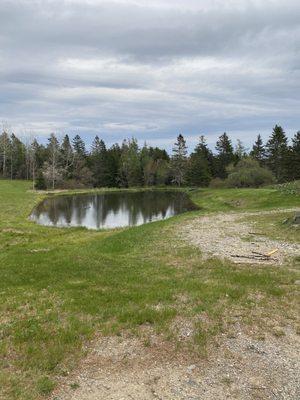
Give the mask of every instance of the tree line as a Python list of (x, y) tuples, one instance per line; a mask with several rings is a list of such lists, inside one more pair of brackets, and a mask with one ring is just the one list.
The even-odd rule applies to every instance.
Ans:
[(23, 179), (32, 180), (34, 187), (40, 189), (91, 187), (129, 187), (162, 185), (217, 186), (227, 185), (233, 187), (258, 186), (274, 182), (280, 183), (300, 179), (300, 130), (296, 133), (290, 142), (281, 126), (276, 125), (273, 130), (268, 140), (265, 144), (259, 134), (250, 151), (245, 148), (239, 139), (235, 147), (226, 132), (218, 138), (214, 152), (208, 147), (204, 136), (199, 137), (199, 142), (189, 155), (184, 135), (178, 135), (171, 156), (163, 149), (146, 145), (139, 147), (137, 140), (133, 138), (123, 141), (122, 145), (116, 144), (107, 149), (104, 141), (96, 135), (89, 151), (80, 136), (76, 135), (72, 140), (67, 134), (60, 142), (55, 134), (51, 134), (46, 145), (41, 144), (35, 139), (24, 143), (14, 134), (9, 134), (5, 128), (0, 136), (0, 177), (7, 179)]

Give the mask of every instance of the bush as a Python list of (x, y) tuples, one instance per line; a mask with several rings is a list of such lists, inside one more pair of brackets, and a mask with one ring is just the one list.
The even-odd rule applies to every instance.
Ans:
[(225, 185), (230, 188), (234, 187), (241, 188), (254, 187), (258, 187), (274, 183), (275, 179), (271, 171), (265, 168), (261, 167), (257, 161), (250, 158), (245, 158), (237, 163), (237, 165), (229, 167), (228, 171), (229, 173), (228, 177), (225, 181)]
[(214, 189), (225, 188), (226, 186), (226, 182), (220, 178), (216, 178), (212, 179), (209, 185), (210, 188), (216, 188)]
[(82, 182), (78, 181), (74, 179), (69, 179), (61, 182), (57, 185), (57, 188), (66, 190), (77, 189), (81, 189), (92, 188), (92, 185), (90, 184), (88, 185)]
[(296, 181), (289, 182), (277, 185), (274, 187), (284, 193), (289, 194), (293, 194), (300, 195), (300, 180), (296, 180)]
[(43, 174), (40, 170), (35, 181), (35, 185), (34, 186), (36, 190), (46, 190), (47, 188), (46, 182)]

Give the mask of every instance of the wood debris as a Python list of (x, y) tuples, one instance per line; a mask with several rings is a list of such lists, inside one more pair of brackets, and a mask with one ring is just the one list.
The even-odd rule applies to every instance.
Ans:
[(260, 260), (264, 261), (266, 260), (270, 260), (271, 257), (279, 251), (279, 249), (277, 248), (266, 253), (262, 253), (254, 251), (250, 252), (253, 254), (249, 255), (245, 255), (231, 254), (231, 257), (242, 258), (252, 259), (256, 260)]

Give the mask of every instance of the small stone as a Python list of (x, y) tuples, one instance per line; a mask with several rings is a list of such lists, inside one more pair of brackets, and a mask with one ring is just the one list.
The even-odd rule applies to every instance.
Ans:
[(300, 225), (300, 212), (297, 212), (293, 218), (293, 224)]
[(196, 387), (197, 386), (198, 386), (197, 382), (193, 380), (189, 379), (188, 383), (187, 381), (188, 385)]
[(196, 369), (196, 365), (191, 365), (187, 367), (187, 370), (189, 373), (194, 372), (192, 371)]

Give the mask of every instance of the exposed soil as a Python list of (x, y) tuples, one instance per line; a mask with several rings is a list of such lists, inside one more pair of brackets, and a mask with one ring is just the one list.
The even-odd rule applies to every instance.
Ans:
[(93, 349), (77, 371), (64, 380), (60, 389), (54, 394), (53, 398), (64, 400), (151, 400), (155, 399), (168, 400), (221, 400), (225, 399), (254, 400), (260, 399), (293, 400), (300, 398), (300, 337), (290, 327), (282, 331), (283, 337), (268, 336), (263, 340), (255, 340), (243, 332), (237, 330), (236, 335), (230, 338), (224, 336), (219, 339), (219, 344), (207, 359), (198, 359), (178, 351), (169, 343), (165, 342), (158, 337), (153, 336), (146, 347), (141, 339), (126, 337), (113, 337), (99, 339), (94, 345)]
[[(259, 232), (255, 226), (255, 222), (251, 223), (242, 221), (247, 217), (278, 213), (278, 211), (261, 211), (259, 212), (231, 213), (222, 213), (205, 216), (194, 219), (181, 230), (181, 236), (190, 243), (198, 246), (206, 257), (212, 256), (229, 259), (236, 263), (251, 263), (282, 264), (287, 258), (300, 256), (300, 245), (278, 240), (273, 240), (265, 236), (263, 232)], [(275, 249), (279, 249), (276, 253), (268, 259), (258, 256), (258, 253), (265, 254)], [(296, 211), (294, 210), (284, 210), (287, 211)]]

